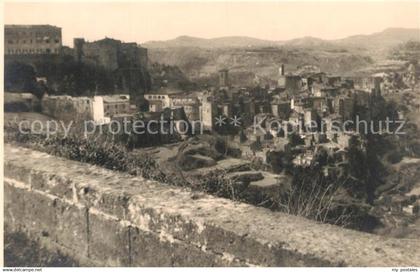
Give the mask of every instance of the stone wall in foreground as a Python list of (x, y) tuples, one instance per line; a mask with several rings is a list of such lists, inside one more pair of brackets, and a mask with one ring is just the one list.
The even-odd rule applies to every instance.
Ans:
[(22, 231), (51, 249), (59, 249), (84, 265), (107, 266), (420, 266), (419, 241), (391, 239), (318, 223), (297, 217), (275, 212), (253, 206), (182, 189), (104, 169), (99, 167), (71, 161), (39, 152), (5, 144), (5, 228), (12, 231)]

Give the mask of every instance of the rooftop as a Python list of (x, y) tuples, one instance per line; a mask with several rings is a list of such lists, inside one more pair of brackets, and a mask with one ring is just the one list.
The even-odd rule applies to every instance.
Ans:
[(7, 29), (11, 29), (28, 28), (26, 29), (35, 28), (51, 28), (62, 29), (59, 27), (47, 24), (43, 25), (39, 24), (40, 25), (35, 24), (33, 25), (29, 25), (13, 24), (9, 24), (4, 26), (6, 30)]
[(118, 94), (116, 95), (105, 95), (101, 97), (103, 97), (103, 101), (109, 103), (121, 102), (125, 102), (129, 100), (130, 96), (126, 94)]
[(164, 94), (168, 95), (173, 94), (173, 95), (178, 94), (183, 94), (186, 92), (184, 91), (179, 89), (169, 88), (159, 88), (161, 89), (151, 91), (147, 94), (160, 94), (160, 95)]

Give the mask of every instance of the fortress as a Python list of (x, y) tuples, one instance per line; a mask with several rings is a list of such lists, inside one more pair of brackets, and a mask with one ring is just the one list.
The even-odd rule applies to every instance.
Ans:
[(49, 25), (6, 25), (5, 30), (5, 67), (12, 63), (20, 63), (32, 66), (38, 76), (46, 77), (50, 86), (57, 85), (49, 80), (56, 80), (57, 75), (51, 74), (54, 68), (48, 69), (44, 67), (57, 66), (73, 63), (73, 65), (82, 64), (97, 68), (109, 72), (112, 76), (108, 79), (112, 80), (111, 85), (116, 92), (130, 93), (134, 98), (138, 93), (143, 94), (150, 86), (150, 77), (147, 69), (148, 63), (148, 56), (147, 49), (142, 47), (135, 43), (127, 43), (117, 40), (109, 38), (105, 38), (97, 41), (89, 42), (82, 38), (74, 38), (74, 48), (70, 48), (62, 45), (62, 41), (61, 28)]
[(136, 68), (147, 67), (148, 57), (146, 48), (141, 47), (135, 43), (125, 43), (115, 39), (107, 38), (89, 43), (82, 38), (74, 38), (74, 54), (77, 61), (99, 65), (111, 70), (115, 70), (123, 68)]
[(88, 42), (81, 38), (74, 38), (74, 48), (71, 52), (77, 61), (83, 63), (102, 67), (112, 72), (114, 76), (116, 88), (125, 92), (137, 92), (140, 85), (143, 89), (147, 89), (149, 76), (147, 68), (148, 64), (148, 58), (147, 49), (142, 47), (135, 43), (125, 43), (121, 41), (109, 38), (104, 38), (104, 39), (92, 42)]

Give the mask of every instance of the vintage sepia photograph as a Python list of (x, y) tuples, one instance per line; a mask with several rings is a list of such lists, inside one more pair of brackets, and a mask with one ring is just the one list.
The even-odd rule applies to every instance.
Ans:
[(95, 269), (139, 267), (354, 267), (364, 271), (380, 267), (382, 271), (420, 271), (420, 1), (153, 1), (109, 2), (104, 1), (36, 2), (6, 1), (3, 5), (3, 162), (3, 271), (20, 271), (24, 267), (61, 271), (66, 267)]

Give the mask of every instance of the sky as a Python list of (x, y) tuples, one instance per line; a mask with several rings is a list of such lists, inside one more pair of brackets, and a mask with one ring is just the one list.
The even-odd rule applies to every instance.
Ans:
[(246, 36), (270, 40), (287, 40), (307, 36), (311, 36), (326, 39), (336, 39), (359, 34), (370, 34), (391, 27), (420, 28), (420, 1), (402, 1), (398, 2), (382, 1), (366, 2), (368, 1), (348, 2), (325, 1), (321, 2), (278, 2), (220, 2), (111, 2), (71, 2), (39, 3), (9, 2), (4, 4), (4, 24), (49, 24), (58, 26), (62, 28), (63, 44), (72, 46), (73, 37), (83, 37), (90, 41), (109, 37), (129, 42), (141, 43), (152, 40), (168, 40), (184, 35), (206, 38), (210, 38), (226, 36)]

